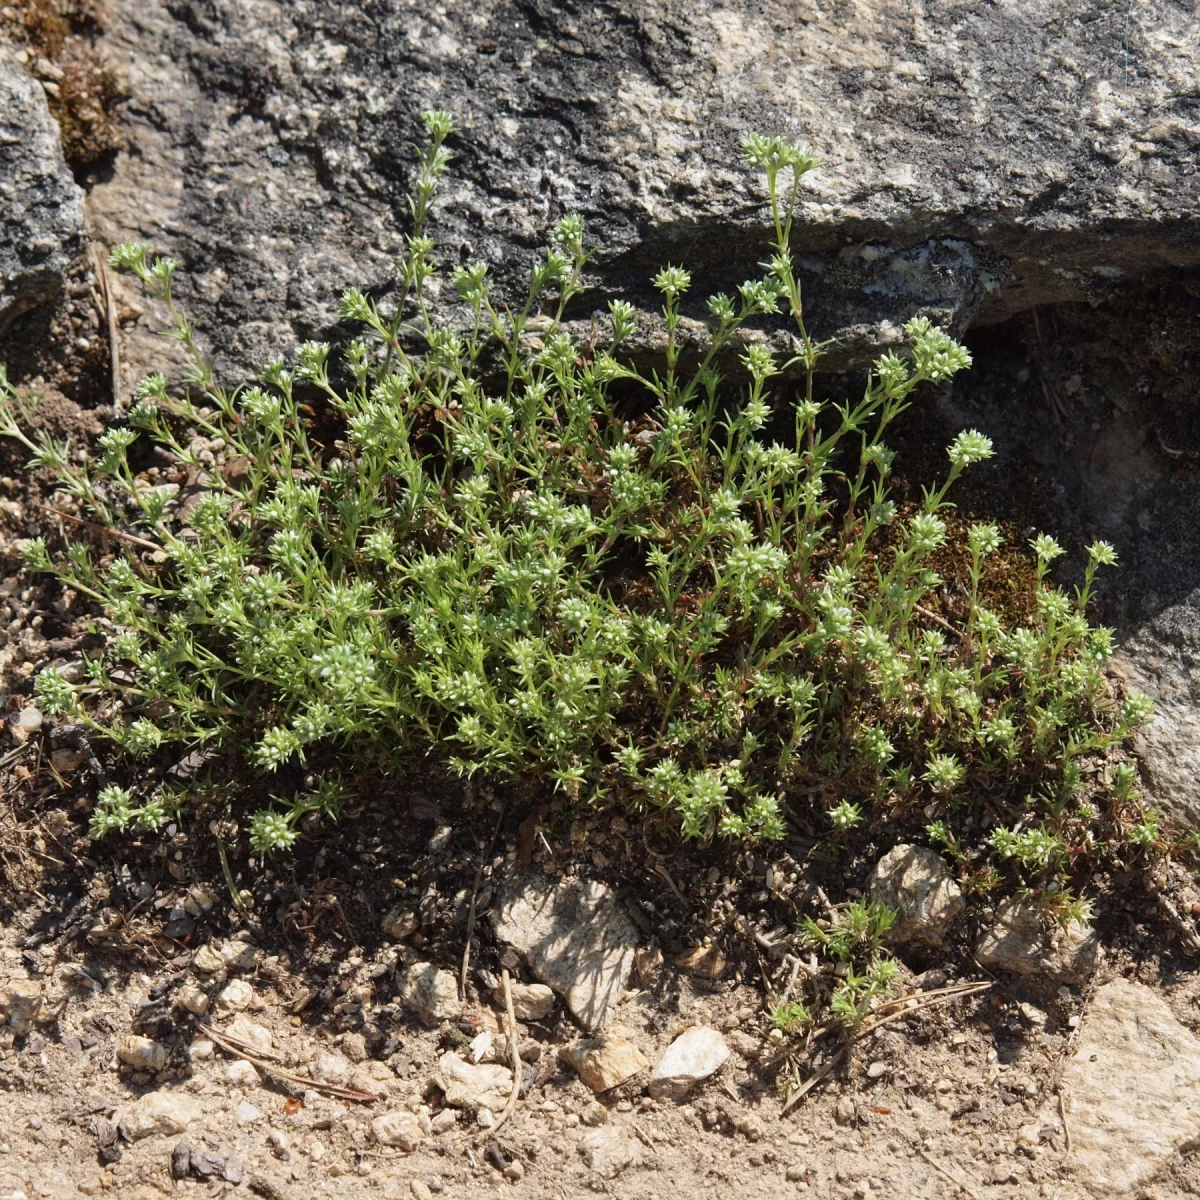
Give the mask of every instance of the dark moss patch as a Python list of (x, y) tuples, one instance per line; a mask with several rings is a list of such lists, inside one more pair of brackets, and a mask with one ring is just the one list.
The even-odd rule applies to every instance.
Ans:
[(26, 51), (28, 69), (45, 87), (49, 108), (60, 126), (64, 156), (81, 183), (108, 163), (123, 145), (116, 110), (127, 93), (117, 71), (97, 48), (97, 39), (104, 30), (104, 13), (99, 0), (26, 0), (8, 10), (9, 17), (0, 17), (0, 29)]

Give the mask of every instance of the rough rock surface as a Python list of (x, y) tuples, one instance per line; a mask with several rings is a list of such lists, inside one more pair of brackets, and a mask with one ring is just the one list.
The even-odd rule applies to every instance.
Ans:
[(729, 1046), (718, 1031), (709, 1027), (694, 1026), (683, 1033), (673, 1042), (655, 1065), (650, 1077), (648, 1088), (651, 1097), (658, 1100), (667, 1099), (681, 1100), (699, 1083), (709, 1078), (722, 1068), (730, 1056)]
[(1070, 1119), (1075, 1169), (1095, 1196), (1132, 1196), (1158, 1175), (1178, 1151), (1194, 1146), (1200, 1138), (1200, 1041), (1174, 1017), (1162, 997), (1155, 990), (1130, 980), (1116, 979), (1098, 988), (1082, 1025), (1075, 1053), (1067, 1060), (1062, 1081), (1071, 1099)]
[(509, 1068), (491, 1064), (476, 1065), (466, 1062), (452, 1051), (440, 1056), (437, 1073), (430, 1082), (442, 1091), (447, 1105), (472, 1111), (485, 1108), (495, 1111), (501, 1110), (507, 1101), (512, 1088), (512, 1073)]
[(1073, 920), (1065, 929), (1057, 923), (1048, 923), (1036, 903), (1020, 897), (1010, 897), (998, 906), (994, 924), (981, 935), (976, 948), (977, 960), (984, 966), (1023, 975), (1034, 975), (1065, 983), (1082, 983), (1096, 968), (1100, 954), (1098, 937), (1089, 924)]
[(126, 1035), (117, 1048), (117, 1056), (120, 1061), (136, 1070), (151, 1071), (159, 1071), (166, 1065), (167, 1055), (166, 1048), (156, 1041), (139, 1035)]
[(429, 963), (416, 963), (406, 968), (399, 980), (399, 994), (402, 1004), (411, 1011), (427, 1026), (433, 1027), (443, 1020), (455, 1019), (462, 1013), (462, 1004), (458, 996), (458, 985), (454, 975)]
[(890, 931), (890, 938), (895, 942), (922, 941), (934, 944), (940, 942), (950, 924), (966, 908), (962, 893), (943, 857), (930, 849), (916, 845), (902, 844), (896, 846), (878, 861), (871, 878), (869, 888), (872, 900), (896, 910), (898, 916)]
[(650, 1062), (637, 1046), (621, 1037), (582, 1040), (563, 1049), (562, 1057), (579, 1075), (582, 1081), (596, 1093), (603, 1093), (622, 1084), (649, 1068)]
[(1157, 809), (1185, 826), (1200, 825), (1200, 707), (1200, 594), (1198, 590), (1176, 605), (1169, 606), (1147, 623), (1121, 651), (1116, 663), (1126, 683), (1150, 694), (1157, 708), (1152, 723), (1141, 731), (1135, 746), (1142, 765), (1147, 798)]
[[(1081, 10), (1075, 0), (890, 4), (877, 0), (832, 6), (809, 0), (705, 0), (682, 9), (668, 0), (569, 5), (496, 0), (432, 7), (420, 0), (330, 5), (303, 0), (179, 0), (163, 6), (116, 0), (109, 45), (132, 86), (130, 148), (90, 196), (93, 223), (105, 243), (139, 236), (182, 258), (193, 305), (223, 370), (245, 373), (292, 342), (335, 327), (336, 293), (352, 282), (386, 294), (407, 218), (403, 201), (421, 109), (436, 104), (456, 114), (455, 171), (433, 223), (447, 257), (489, 261), (505, 289), (517, 288), (549, 224), (565, 210), (581, 210), (602, 247), (580, 315), (618, 286), (656, 308), (646, 280), (661, 263), (685, 258), (697, 271), (695, 306), (707, 291), (739, 282), (761, 255), (765, 211), (759, 182), (739, 160), (737, 141), (753, 129), (810, 140), (826, 157), (805, 191), (800, 250), (817, 335), (839, 334), (844, 359), (895, 339), (899, 322), (919, 309), (936, 313), (958, 329), (976, 312), (983, 321), (1056, 300), (1097, 300), (1128, 281), (1200, 262), (1190, 224), (1200, 208), (1194, 161), (1200, 130), (1194, 98), (1194, 13), (1173, 0)], [(150, 349), (145, 317), (127, 356)]]
[(13, 1033), (19, 1035), (27, 1034), (38, 1020), (42, 1019), (44, 1012), (43, 987), (37, 981), (14, 979), (0, 987), (0, 1019), (9, 1025)]
[(84, 212), (83, 195), (64, 162), (58, 127), (51, 114), (41, 87), (0, 44), (0, 337), (18, 316), (51, 300), (64, 286), (67, 269), (83, 247)]
[(612, 1179), (629, 1167), (636, 1165), (642, 1158), (642, 1147), (638, 1139), (622, 1127), (614, 1124), (605, 1124), (586, 1133), (580, 1138), (578, 1149), (586, 1164), (604, 1179)]
[[(554, 1005), (554, 991), (545, 984), (528, 984), (513, 982), (510, 987), (514, 1010), (514, 1014), (518, 1020), (542, 1020), (552, 1012)], [(493, 991), (493, 1001), (503, 1010), (506, 1004), (503, 988), (499, 987)]]
[(416, 1116), (409, 1112), (393, 1111), (378, 1115), (371, 1122), (371, 1131), (374, 1139), (380, 1146), (395, 1147), (407, 1152), (414, 1151), (423, 1139), (423, 1132)]
[(155, 1091), (140, 1097), (125, 1111), (119, 1123), (125, 1137), (132, 1142), (151, 1135), (172, 1136), (185, 1132), (191, 1123), (200, 1119), (203, 1111), (198, 1101), (185, 1095), (168, 1091)]
[(497, 937), (525, 954), (530, 966), (539, 979), (565, 997), (568, 1006), (587, 1030), (601, 1029), (621, 994), (631, 971), (638, 942), (638, 932), (610, 890), (598, 882), (578, 879), (554, 880), (539, 875), (516, 879), (493, 918)]

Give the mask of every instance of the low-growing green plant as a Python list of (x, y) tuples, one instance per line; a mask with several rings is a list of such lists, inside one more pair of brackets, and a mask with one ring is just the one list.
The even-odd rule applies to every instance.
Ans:
[[(397, 300), (387, 307), (355, 288), (342, 297), (342, 316), (363, 330), (338, 353), (313, 341), (266, 365), (262, 385), (226, 390), (216, 382), (172, 290), (176, 264), (133, 244), (112, 254), (165, 306), (193, 364), (181, 390), (154, 374), (138, 386), (135, 407), (85, 455), (32, 427), (15, 388), (0, 384), (0, 427), (58, 476), (62, 508), (109, 532), (56, 551), (41, 537), (26, 544), (26, 562), (96, 603), (109, 641), (80, 685), (43, 670), (35, 691), (45, 709), (83, 721), (136, 762), (211, 748), (225, 758), (230, 778), (259, 779), (251, 840), (263, 853), (292, 846), (306, 813), (333, 815), (355, 778), (397, 773), (408, 755), (432, 755), (453, 772), (553, 786), (581, 805), (610, 796), (639, 810), (663, 812), (688, 838), (781, 838), (787, 804), (817, 789), (843, 798), (828, 816), (839, 839), (873, 815), (919, 807), (955, 829), (987, 799), (1006, 822), (969, 853), (1023, 874), (1066, 879), (1077, 846), (1150, 837), (1123, 775), (1104, 786), (1104, 762), (1150, 715), (1144, 696), (1114, 702), (1103, 673), (1113, 637), (1086, 617), (1096, 570), (1116, 560), (1107, 543), (1092, 545), (1084, 584), (1072, 597), (1046, 580), (1059, 546), (1036, 538), (1036, 619), (1012, 628), (989, 603), (989, 564), (1003, 541), (997, 525), (973, 524), (957, 540), (947, 524), (948, 492), (965, 470), (993, 455), (989, 438), (968, 429), (949, 442), (945, 478), (902, 506), (888, 488), (894, 454), (883, 438), (926, 384), (942, 384), (971, 363), (967, 350), (923, 316), (905, 325), (907, 345), (876, 360), (860, 400), (838, 404), (817, 399), (814, 372), (824, 347), (809, 335), (791, 245), (798, 190), (816, 155), (774, 137), (748, 137), (745, 154), (766, 176), (771, 232), (767, 261), (733, 293), (707, 297), (708, 340), (690, 342), (681, 323), (692, 279), (681, 265), (657, 273), (667, 343), (657, 368), (641, 370), (622, 351), (642, 319), (628, 301), (614, 300), (585, 343), (565, 325), (591, 256), (579, 216), (558, 220), (521, 304), (500, 304), (484, 263), (453, 266), (449, 280), (463, 303), (461, 320), (434, 320), (427, 283), (441, 270), (426, 226), (448, 161), (449, 116), (428, 113)], [(124, 785), (100, 793), (92, 831), (158, 826), (188, 795), (143, 782), (131, 766)], [(951, 551), (969, 564), (969, 612), (954, 624), (937, 615), (943, 584), (931, 561)], [(303, 765), (318, 783), (264, 803), (272, 774), (295, 779)], [(790, 327), (790, 351), (777, 355), (763, 332)]]
[(770, 1014), (772, 1028), (780, 1031), (787, 1035), (796, 1035), (811, 1027), (814, 1023), (813, 1011), (805, 1004), (795, 1001), (786, 1001), (773, 1006)]
[(852, 1031), (869, 1015), (878, 1001), (889, 996), (900, 965), (883, 951), (883, 943), (897, 916), (895, 909), (869, 901), (853, 901), (836, 913), (831, 921), (818, 922), (809, 917), (804, 918), (799, 930), (801, 942), (818, 949), (836, 967), (832, 977), (816, 974), (810, 977), (808, 985), (812, 992), (808, 1002), (785, 1000), (771, 1010), (772, 1027), (790, 1036), (809, 1031), (820, 1020), (834, 1023), (833, 1027), (843, 1032)]

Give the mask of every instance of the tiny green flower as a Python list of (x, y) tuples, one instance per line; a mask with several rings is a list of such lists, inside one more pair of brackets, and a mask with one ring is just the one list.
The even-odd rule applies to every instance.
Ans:
[(675, 265), (662, 268), (654, 278), (653, 283), (656, 288), (664, 293), (670, 302), (688, 291), (691, 283), (691, 274), (683, 268)]
[(838, 805), (828, 811), (830, 821), (836, 834), (840, 836), (848, 833), (861, 824), (863, 817), (861, 807), (857, 804), (843, 798)]
[(960, 469), (972, 464), (991, 458), (994, 453), (992, 440), (976, 430), (960, 431), (946, 451), (953, 467)]

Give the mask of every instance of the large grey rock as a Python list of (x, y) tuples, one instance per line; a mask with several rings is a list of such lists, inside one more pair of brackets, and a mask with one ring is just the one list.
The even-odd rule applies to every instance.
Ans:
[(1098, 965), (1100, 954), (1098, 937), (1090, 925), (1074, 919), (1065, 926), (1046, 918), (1035, 902), (1024, 897), (1010, 897), (999, 904), (993, 925), (981, 934), (976, 947), (976, 956), (981, 965), (1021, 975), (1042, 977), (1048, 980), (1067, 983), (1083, 983)]
[(966, 908), (962, 893), (943, 858), (929, 848), (908, 844), (896, 846), (879, 860), (871, 876), (869, 887), (871, 899), (896, 911), (898, 917), (889, 932), (895, 942), (920, 941), (935, 944), (941, 941), (949, 925)]
[(1143, 767), (1143, 780), (1147, 800), (1179, 827), (1200, 825), (1200, 680), (1200, 591), (1195, 591), (1179, 604), (1168, 607), (1140, 629), (1119, 652), (1116, 665), (1125, 684), (1147, 692), (1155, 700), (1156, 710), (1152, 722), (1140, 732), (1134, 747)]
[(553, 879), (538, 875), (519, 877), (511, 882), (493, 919), (497, 938), (523, 952), (536, 976), (565, 998), (570, 1010), (587, 1030), (601, 1029), (621, 996), (631, 971), (638, 944), (638, 932), (609, 888), (595, 880)]
[(5, 48), (0, 45), (0, 337), (18, 316), (53, 299), (62, 289), (70, 262), (81, 252), (84, 223), (83, 194), (64, 162), (58, 126), (49, 110), (41, 85), (29, 76)]
[(1168, 1165), (1179, 1151), (1193, 1147), (1200, 1138), (1200, 1041), (1172, 1013), (1157, 991), (1130, 980), (1116, 979), (1099, 987), (1084, 1018), (1075, 1053), (1068, 1059), (1063, 1072), (1064, 1094), (1070, 1097), (1072, 1152), (1076, 1176), (1098, 1197), (1136, 1195)]
[[(697, 271), (693, 313), (703, 315), (702, 294), (746, 278), (762, 255), (766, 221), (760, 180), (740, 162), (737, 142), (754, 129), (810, 141), (826, 158), (804, 190), (798, 248), (815, 333), (840, 338), (833, 361), (857, 359), (897, 337), (901, 321), (925, 310), (956, 328), (1060, 300), (1098, 300), (1127, 283), (1200, 263), (1191, 225), (1200, 207), (1192, 166), (1200, 134), (1194, 91), (1195, 21), (1189, 6), (1166, 0), (1081, 10), (1076, 0), (1007, 0), (1002, 4), (819, 4), (814, 0), (639, 0), (590, 5), (508, 0), (434, 6), (419, 0), (331, 5), (313, 0), (116, 0), (107, 49), (123, 65), (137, 101), (129, 106), (130, 148), (90, 196), (93, 221), (104, 242), (142, 236), (185, 262), (189, 300), (224, 370), (245, 373), (292, 341), (334, 328), (337, 292), (353, 282), (387, 294), (407, 217), (403, 201), (421, 109), (435, 104), (456, 114), (455, 171), (432, 221), (446, 259), (484, 258), (508, 291), (519, 287), (548, 226), (563, 210), (581, 210), (604, 253), (596, 259), (581, 317), (617, 287), (656, 310), (647, 279), (662, 262), (685, 260)], [(144, 326), (131, 332), (130, 358), (149, 350)], [(652, 350), (659, 332), (647, 322), (642, 344)]]

